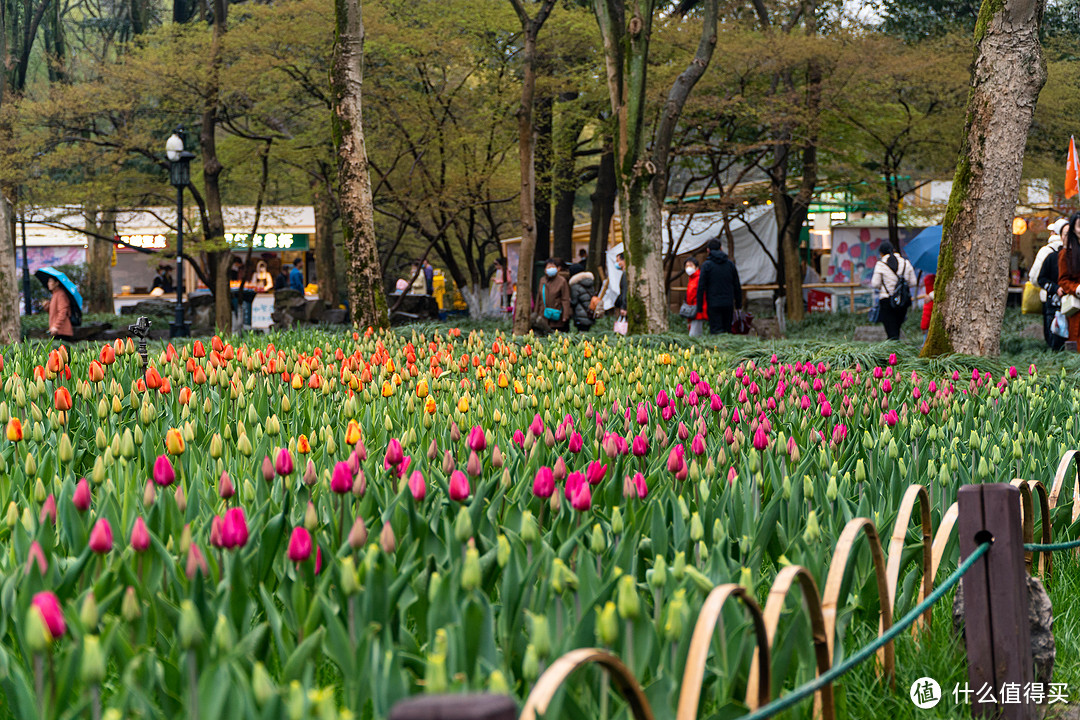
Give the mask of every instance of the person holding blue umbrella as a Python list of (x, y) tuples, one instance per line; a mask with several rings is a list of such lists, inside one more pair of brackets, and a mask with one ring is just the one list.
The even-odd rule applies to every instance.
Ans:
[(50, 267), (45, 267), (36, 271), (35, 275), (50, 292), (52, 296), (48, 302), (49, 333), (59, 340), (71, 342), (74, 338), (74, 326), (81, 324), (82, 308), (82, 298), (76, 286), (65, 273)]

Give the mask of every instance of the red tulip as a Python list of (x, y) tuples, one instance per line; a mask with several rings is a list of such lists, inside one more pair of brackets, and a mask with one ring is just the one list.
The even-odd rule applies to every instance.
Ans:
[(234, 507), (226, 511), (222, 525), (222, 545), (229, 550), (245, 546), (249, 536), (245, 513), (241, 507)]
[(353, 485), (353, 475), (348, 462), (336, 462), (331, 479), (331, 491), (337, 494), (343, 495), (352, 491)]
[(72, 503), (79, 512), (85, 512), (90, 508), (91, 502), (91, 493), (89, 483), (86, 478), (82, 478), (77, 484), (74, 492), (72, 496)]
[(44, 576), (47, 570), (48, 565), (45, 559), (43, 551), (40, 545), (37, 541), (33, 541), (30, 547), (28, 554), (25, 573), (29, 574), (35, 565), (38, 569), (39, 573)]
[(175, 479), (175, 473), (172, 465), (167, 455), (159, 455), (156, 460), (153, 469), (153, 475), (155, 483), (162, 487), (166, 487), (171, 486)]
[(548, 498), (553, 494), (555, 487), (555, 482), (551, 468), (543, 465), (537, 472), (534, 478), (533, 491), (534, 495), (541, 498)]
[(467, 446), (475, 452), (481, 452), (486, 449), (487, 444), (485, 434), (482, 428), (478, 426), (474, 426), (470, 431), (467, 440)]
[(289, 560), (295, 563), (305, 562), (310, 556), (312, 549), (312, 540), (310, 535), (304, 527), (299, 526), (294, 528), (290, 540), (287, 553)]
[(37, 609), (40, 614), (41, 618), (53, 639), (58, 639), (66, 633), (66, 625), (61, 607), (56, 595), (48, 591), (36, 593), (32, 600), (32, 606)]
[(137, 517), (133, 525), (130, 538), (130, 542), (133, 549), (137, 552), (142, 552), (148, 549), (150, 542), (150, 538), (148, 530), (142, 517)]
[(72, 406), (72, 398), (69, 390), (65, 387), (59, 387), (54, 393), (54, 404), (57, 411), (69, 411)]
[(465, 500), (469, 497), (470, 491), (469, 483), (465, 474), (460, 471), (454, 471), (450, 478), (449, 487), (449, 492), (451, 499), (461, 502)]
[(112, 549), (113, 541), (111, 527), (107, 519), (103, 518), (99, 518), (92, 530), (89, 539), (89, 546), (92, 551), (99, 554), (103, 554), (107, 553)]
[(274, 467), (277, 474), (283, 476), (288, 476), (293, 472), (294, 468), (293, 460), (290, 451), (286, 448), (279, 448)]
[(44, 524), (47, 518), (54, 526), (56, 523), (57, 509), (54, 494), (49, 494), (42, 506), (39, 518), (39, 523)]

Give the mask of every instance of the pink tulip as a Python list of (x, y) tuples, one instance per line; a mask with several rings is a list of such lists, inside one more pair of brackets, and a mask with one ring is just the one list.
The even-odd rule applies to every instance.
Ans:
[(580, 512), (584, 512), (590, 509), (591, 503), (591, 493), (589, 483), (582, 482), (571, 499), (571, 504), (574, 509)]
[(321, 547), (316, 546), (316, 552), (314, 575), (320, 575), (323, 563), (322, 560)]
[(582, 484), (587, 484), (584, 473), (576, 472), (571, 472), (567, 478), (564, 489), (564, 497), (568, 500), (572, 501), (575, 494)]
[(466, 471), (470, 477), (478, 477), (482, 471), (482, 463), (476, 451), (470, 451), (470, 456), (466, 466)]
[(710, 409), (715, 412), (718, 412), (722, 410), (724, 406), (722, 400), (718, 394), (711, 394), (710, 399)]
[(673, 473), (677, 473), (685, 463), (682, 452), (682, 445), (676, 445), (670, 450), (667, 462), (667, 469)]
[(884, 375), (882, 368), (878, 366), (873, 369), (873, 375), (874, 379), (881, 379)]
[(688, 439), (689, 435), (689, 431), (684, 422), (679, 422), (677, 430), (677, 436), (680, 441), (684, 441)]
[(1018, 375), (1017, 367), (1011, 365), (1008, 369), (1008, 377), (1011, 379), (1016, 379)]
[(354, 452), (357, 458), (360, 462), (366, 461), (368, 455), (366, 447), (362, 439), (357, 442), (357, 443), (354, 447)]
[(89, 484), (87, 478), (82, 478), (78, 483), (72, 496), (72, 503), (79, 512), (85, 512), (90, 508), (91, 502), (91, 493)]
[(40, 574), (44, 576), (48, 567), (43, 551), (39, 543), (35, 540), (31, 544), (28, 554), (25, 572), (29, 574), (32, 568), (36, 566)]
[(207, 562), (203, 553), (197, 544), (193, 542), (189, 548), (186, 562), (185, 573), (188, 579), (194, 579), (197, 573), (201, 573), (204, 577), (209, 575), (209, 570)]
[(534, 437), (540, 437), (544, 430), (544, 424), (539, 414), (534, 414), (534, 417), (529, 427)]
[(632, 449), (632, 454), (637, 457), (647, 456), (649, 443), (647, 438), (643, 435), (637, 435), (633, 438), (631, 447)]
[(556, 428), (554, 436), (556, 442), (561, 442), (565, 441), (566, 437), (566, 426), (564, 423), (560, 423)]
[(674, 404), (671, 404), (661, 410), (661, 416), (664, 421), (670, 421), (674, 415), (676, 409)]
[(294, 465), (292, 456), (290, 452), (287, 448), (280, 448), (275, 461), (275, 472), (279, 475), (283, 477), (289, 476), (294, 471)]
[(66, 633), (66, 625), (61, 607), (56, 595), (48, 591), (43, 591), (34, 595), (31, 604), (40, 614), (41, 618), (53, 639), (58, 639)]
[(513, 434), (512, 439), (512, 443), (517, 445), (522, 448), (524, 445), (525, 436), (523, 432), (517, 429)]
[(47, 519), (54, 525), (56, 524), (57, 509), (54, 494), (49, 494), (44, 502), (40, 512), (39, 521), (43, 525)]
[(415, 470), (410, 477), (408, 485), (410, 492), (415, 501), (420, 502), (426, 497), (426, 484), (423, 475), (419, 470)]
[(598, 460), (594, 460), (588, 464), (585, 475), (587, 482), (591, 485), (598, 485), (604, 478), (608, 469), (608, 464), (603, 464)]
[(174, 469), (167, 455), (159, 455), (156, 460), (153, 467), (153, 477), (155, 482), (158, 486), (165, 487), (171, 486), (175, 479), (175, 474)]
[(890, 393), (892, 390), (892, 385), (891, 380), (885, 379), (882, 384), (882, 389), (884, 393)]
[(404, 458), (403, 450), (399, 440), (393, 437), (389, 442), (384, 458), (384, 469), (395, 468), (403, 462)]
[(223, 519), (219, 516), (213, 516), (211, 523), (211, 528), (209, 538), (209, 542), (212, 547), (219, 548), (224, 547), (223, 536)]
[(533, 492), (535, 496), (542, 498), (549, 498), (553, 494), (555, 487), (555, 483), (551, 467), (543, 466), (536, 472), (533, 485)]
[(351, 473), (354, 475), (361, 469), (361, 462), (354, 448), (354, 450), (350, 454), (347, 460)]
[(332, 473), (330, 486), (333, 493), (343, 495), (351, 492), (353, 485), (353, 475), (348, 462), (337, 462)]
[(480, 426), (473, 426), (470, 431), (467, 438), (467, 446), (475, 452), (481, 452), (486, 449), (487, 443), (485, 434), (483, 430)]
[(759, 452), (762, 451), (769, 446), (769, 436), (765, 434), (765, 428), (759, 426), (757, 430), (754, 431), (754, 446)]
[(568, 446), (571, 453), (578, 453), (582, 450), (583, 444), (583, 437), (577, 432), (575, 431), (571, 434)]
[(468, 480), (465, 474), (458, 470), (454, 472), (451, 476), (449, 484), (449, 492), (451, 499), (460, 502), (466, 500), (469, 496), (470, 492), (470, 488)]
[(104, 554), (109, 552), (112, 548), (113, 540), (111, 527), (107, 519), (102, 516), (96, 523), (91, 532), (89, 539), (89, 546), (92, 551), (99, 554)]
[(640, 425), (644, 425), (648, 423), (648, 414), (644, 404), (639, 404), (637, 409), (636, 416), (636, 422)]
[(261, 465), (261, 471), (265, 482), (270, 483), (275, 479), (275, 467), (268, 454), (264, 458)]
[(820, 405), (820, 412), (821, 416), (827, 418), (831, 416), (833, 412), (831, 404), (827, 400)]
[(241, 507), (233, 507), (226, 511), (222, 525), (222, 542), (225, 548), (230, 549), (240, 548), (246, 545), (249, 535), (245, 513)]
[(699, 456), (703, 455), (706, 451), (704, 438), (700, 433), (696, 434), (691, 442), (690, 449), (693, 454)]
[(655, 404), (658, 408), (662, 409), (670, 403), (670, 399), (664, 390), (662, 390), (658, 393)]
[(554, 479), (557, 481), (563, 481), (567, 476), (568, 470), (565, 462), (561, 456), (556, 461), (552, 471)]
[(848, 431), (846, 424), (838, 424), (833, 428), (832, 437), (832, 444), (837, 445), (847, 439)]
[(616, 453), (619, 455), (623, 455), (627, 453), (628, 447), (626, 439), (620, 435), (613, 435), (612, 439), (615, 445)]
[(397, 466), (396, 473), (397, 477), (401, 478), (405, 476), (411, 463), (411, 456), (405, 455), (401, 463)]
[(236, 493), (235, 488), (227, 472), (223, 471), (219, 479), (218, 491), (219, 497), (225, 500), (228, 500), (235, 496)]
[(734, 466), (730, 466), (727, 477), (728, 478), (729, 486), (733, 484), (735, 480), (738, 476), (736, 470)]
[(645, 478), (641, 472), (637, 472), (633, 477), (633, 482), (636, 490), (637, 496), (640, 500), (646, 498), (648, 494), (648, 487)]
[(304, 527), (299, 526), (294, 528), (290, 540), (287, 553), (289, 560), (295, 563), (305, 562), (310, 556), (312, 551), (312, 540), (310, 535)]
[(150, 538), (148, 530), (142, 517), (137, 517), (134, 522), (130, 538), (130, 543), (133, 549), (137, 552), (142, 552), (148, 549), (150, 542)]

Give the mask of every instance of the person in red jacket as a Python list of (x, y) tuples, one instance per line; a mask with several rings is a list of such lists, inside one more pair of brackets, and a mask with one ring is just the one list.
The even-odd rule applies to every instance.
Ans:
[(936, 274), (928, 274), (924, 276), (925, 299), (920, 326), (924, 334), (924, 342), (929, 328), (933, 307), (933, 293)]
[[(689, 305), (697, 303), (700, 274), (700, 267), (698, 261), (690, 256), (685, 262), (685, 271), (688, 277), (686, 301)], [(689, 337), (701, 337), (704, 332), (704, 324), (707, 319), (706, 308), (704, 302), (698, 309), (698, 313), (689, 321)]]

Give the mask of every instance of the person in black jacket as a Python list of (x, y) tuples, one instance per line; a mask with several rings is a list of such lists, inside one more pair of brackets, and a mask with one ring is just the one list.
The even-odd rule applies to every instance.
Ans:
[(575, 273), (569, 280), (571, 306), (574, 323), (578, 331), (588, 331), (594, 323), (590, 308), (591, 301), (595, 294), (594, 287), (594, 275), (586, 271)]
[(1061, 299), (1058, 295), (1059, 252), (1061, 248), (1053, 249), (1045, 257), (1037, 278), (1037, 282), (1040, 288), (1046, 292), (1047, 299), (1044, 305), (1044, 332), (1045, 340), (1049, 348), (1054, 351), (1063, 350), (1066, 339), (1048, 330), (1056, 314), (1061, 309)]
[(706, 308), (709, 324), (710, 334), (718, 334), (730, 332), (735, 309), (742, 309), (742, 294), (741, 285), (737, 269), (722, 249), (722, 244), (719, 238), (715, 238), (709, 242), (709, 254), (702, 266), (698, 283), (697, 306)]

